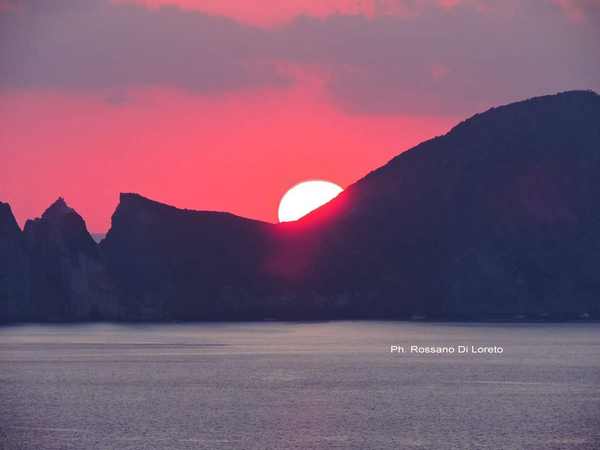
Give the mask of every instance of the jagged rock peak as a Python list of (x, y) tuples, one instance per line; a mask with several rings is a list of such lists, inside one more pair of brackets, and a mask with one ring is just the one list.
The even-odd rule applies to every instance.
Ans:
[(136, 193), (120, 193), (119, 200), (119, 206), (153, 206), (174, 208), (174, 207), (148, 198)]
[(120, 193), (120, 200), (114, 215), (122, 213), (141, 212), (166, 213), (185, 214), (189, 213), (203, 216), (204, 217), (226, 217), (235, 220), (242, 220), (257, 223), (266, 223), (259, 220), (251, 219), (239, 216), (228, 212), (205, 210), (197, 210), (181, 208), (157, 201), (148, 198), (136, 193)]
[(10, 206), (8, 203), (2, 202), (0, 200), (0, 221), (4, 222), (7, 219), (11, 219), (9, 218), (13, 217), (12, 211)]
[(120, 193), (120, 202), (135, 201), (150, 201), (150, 200), (137, 193)]
[(0, 201), (0, 235), (9, 234), (20, 233), (20, 229), (12, 212), (10, 205), (6, 203)]
[(149, 199), (136, 193), (120, 193), (119, 203), (113, 215), (113, 221), (117, 216), (144, 213), (142, 214), (150, 213), (152, 214), (163, 211), (178, 211), (178, 209), (172, 206)]
[(67, 204), (63, 198), (59, 197), (51, 206), (46, 209), (42, 216), (43, 219), (48, 219), (59, 218), (68, 214), (76, 212), (70, 207)]
[(33, 219), (27, 220), (24, 229), (24, 233), (29, 240), (33, 239), (32, 236), (37, 234), (41, 229), (52, 230), (61, 230), (66, 231), (68, 235), (85, 235), (84, 239), (93, 242), (93, 240), (89, 234), (84, 220), (77, 212), (77, 211), (69, 206), (61, 196), (56, 201), (49, 206), (44, 212), (41, 217)]

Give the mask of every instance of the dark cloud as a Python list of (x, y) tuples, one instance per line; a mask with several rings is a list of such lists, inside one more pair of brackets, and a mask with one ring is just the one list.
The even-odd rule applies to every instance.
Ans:
[(573, 20), (583, 22), (590, 21), (600, 25), (600, 2), (597, 0), (554, 0), (554, 3), (562, 8), (564, 13)]
[(329, 93), (336, 103), (351, 112), (373, 114), (409, 113), (428, 114), (464, 114), (492, 104), (548, 92), (579, 88), (600, 89), (600, 29), (595, 5), (587, 0), (505, 1), (419, 2), (413, 13), (406, 15), (382, 14), (374, 17), (335, 15), (322, 19), (301, 17), (286, 25), (270, 29), (257, 28), (224, 18), (170, 7), (157, 9), (111, 4), (101, 0), (57, 0), (46, 2), (30, 0), (16, 3), (16, 8), (4, 8), (0, 14), (0, 86), (7, 88), (40, 88), (126, 91), (130, 87), (151, 85), (174, 87), (205, 95), (216, 95), (238, 90), (287, 85), (291, 80), (276, 68), (283, 62), (311, 66), (326, 74)]
[(224, 18), (214, 17), (170, 7), (153, 10), (131, 5), (116, 5), (94, 0), (61, 0), (57, 2), (23, 2), (2, 16), (0, 24), (2, 28), (0, 50), (0, 84), (6, 87), (30, 88), (34, 87), (68, 89), (103, 89), (135, 87), (142, 85), (166, 85), (206, 94), (217, 94), (239, 89), (284, 84), (286, 80), (272, 67), (272, 62), (260, 58), (267, 38), (264, 31), (245, 26)]
[(298, 61), (330, 68), (329, 88), (335, 99), (349, 110), (361, 113), (427, 113), (448, 114), (474, 112), (488, 105), (555, 91), (579, 88), (600, 88), (600, 53), (598, 49), (600, 29), (591, 23), (575, 24), (567, 20), (553, 4), (539, 2), (527, 4), (523, 2), (497, 11), (460, 6), (448, 11), (433, 7), (415, 17), (382, 17), (371, 19), (362, 17), (334, 16), (324, 20), (308, 19), (298, 20), (285, 30), (286, 44), (281, 48), (282, 55), (293, 53)]

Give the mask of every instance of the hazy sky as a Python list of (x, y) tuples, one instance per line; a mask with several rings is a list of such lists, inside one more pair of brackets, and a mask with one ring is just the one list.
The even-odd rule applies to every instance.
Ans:
[(600, 0), (263, 0), (259, 2), (247, 0), (0, 0), (0, 200), (10, 202), (20, 222), (39, 215), (60, 194), (83, 215), (92, 231), (106, 231), (120, 191), (133, 191), (183, 208), (223, 210), (274, 222), (279, 200), (288, 187), (304, 179), (323, 178), (347, 186), (393, 156), (424, 139), (446, 132), (456, 121), (497, 104), (568, 89), (600, 89)]

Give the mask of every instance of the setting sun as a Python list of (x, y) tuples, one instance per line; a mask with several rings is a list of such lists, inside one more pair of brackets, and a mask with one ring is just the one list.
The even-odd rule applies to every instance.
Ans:
[(291, 188), (285, 193), (280, 202), (278, 212), (278, 217), (280, 222), (284, 222), (297, 220), (302, 217), (333, 199), (343, 191), (341, 187), (334, 183), (323, 180), (309, 180), (297, 184)]

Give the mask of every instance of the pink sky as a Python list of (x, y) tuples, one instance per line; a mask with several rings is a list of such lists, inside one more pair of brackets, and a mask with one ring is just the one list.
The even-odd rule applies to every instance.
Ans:
[[(39, 214), (60, 195), (83, 215), (91, 231), (106, 232), (120, 192), (136, 192), (156, 200), (191, 209), (220, 210), (275, 222), (278, 201), (288, 188), (304, 179), (321, 178), (346, 186), (418, 142), (443, 133), (464, 117), (497, 104), (565, 89), (600, 88), (597, 48), (599, 10), (593, 2), (575, 1), (519, 2), (404, 0), (374, 1), (266, 1), (259, 4), (237, 0), (145, 0), (145, 5), (117, 4), (104, 0), (64, 0), (44, 7), (30, 0), (18, 2), (0, 1), (0, 128), (0, 200), (9, 202), (20, 223)], [(177, 4), (180, 8), (157, 8), (158, 4)]]

